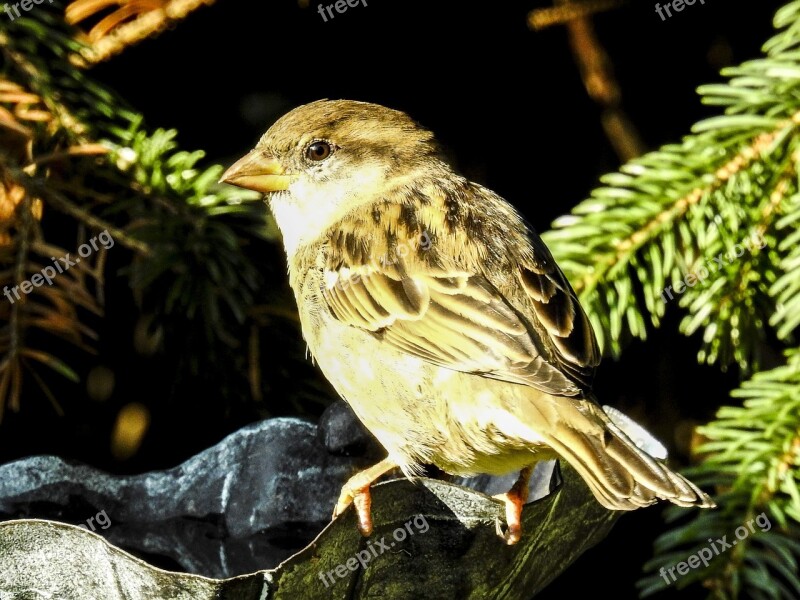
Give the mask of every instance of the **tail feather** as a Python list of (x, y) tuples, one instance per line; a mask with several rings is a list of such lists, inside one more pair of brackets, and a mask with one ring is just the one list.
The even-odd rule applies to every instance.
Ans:
[[(679, 506), (695, 506), (708, 508), (715, 506), (710, 497), (683, 476), (670, 470), (664, 463), (653, 457), (637, 445), (625, 431), (630, 426), (613, 414), (610, 418), (597, 403), (589, 401), (583, 401), (575, 404), (576, 411), (567, 417), (560, 411), (560, 418), (549, 421), (553, 427), (545, 440), (552, 448), (572, 465), (585, 481), (599, 502), (611, 510), (631, 510), (650, 505), (660, 500), (667, 500)], [(633, 432), (638, 439), (643, 430)]]

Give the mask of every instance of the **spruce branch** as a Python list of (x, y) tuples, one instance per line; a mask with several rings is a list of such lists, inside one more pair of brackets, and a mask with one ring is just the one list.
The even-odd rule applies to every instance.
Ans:
[[(686, 473), (699, 483), (714, 486), (723, 491), (717, 496), (718, 510), (695, 513), (687, 523), (681, 510), (667, 509), (668, 521), (676, 521), (683, 516), (682, 523), (660, 537), (655, 544), (657, 556), (644, 566), (652, 574), (639, 582), (642, 595), (647, 596), (673, 585), (682, 588), (692, 583), (702, 582), (714, 598), (736, 598), (744, 594), (749, 598), (787, 599), (800, 597), (800, 579), (797, 574), (800, 561), (800, 401), (800, 351), (794, 350), (787, 354), (787, 365), (757, 374), (732, 393), (732, 397), (743, 400), (743, 405), (723, 407), (718, 411), (716, 420), (700, 430), (708, 441), (699, 449), (708, 458)], [(715, 553), (709, 565), (689, 572), (672, 584), (661, 569), (667, 569), (710, 546), (709, 540), (719, 540), (724, 536), (737, 543), (723, 553)], [(744, 534), (748, 524), (757, 518), (760, 526)]]
[[(14, 137), (16, 151), (4, 159), (5, 171), (13, 180), (15, 188), (30, 196), (45, 216), (41, 229), (46, 232), (50, 215), (59, 212), (71, 218), (79, 242), (85, 229), (107, 231), (119, 246), (131, 250), (132, 262), (126, 272), (142, 310), (155, 317), (156, 325), (165, 331), (165, 343), (176, 356), (190, 356), (190, 373), (210, 373), (209, 364), (224, 368), (221, 358), (234, 362), (229, 347), (237, 347), (248, 322), (258, 323), (251, 314), (256, 298), (264, 298), (261, 270), (242, 247), (277, 239), (259, 196), (217, 185), (222, 166), (199, 167), (204, 153), (179, 151), (172, 131), (145, 132), (141, 116), (127, 108), (122, 100), (95, 83), (70, 61), (81, 49), (75, 30), (53, 13), (43, 8), (11, 22), (0, 22), (0, 134)], [(97, 252), (95, 263), (58, 280), (66, 295), (55, 295), (55, 289), (39, 290), (46, 302), (27, 301), (26, 308), (41, 315), (49, 303), (52, 310), (42, 318), (31, 314), (26, 327), (16, 329), (23, 344), (30, 330), (39, 326), (70, 337), (71, 342), (91, 353), (93, 332), (87, 320), (100, 311), (98, 303), (103, 299), (105, 252)], [(9, 260), (19, 259), (18, 231), (9, 222), (0, 235), (7, 236)], [(0, 391), (16, 391), (22, 381), (20, 369), (1, 374)], [(173, 1), (166, 13), (169, 18), (187, 14), (193, 4)], [(71, 377), (74, 373), (53, 355), (45, 363)], [(41, 268), (35, 257), (25, 257), (27, 276)], [(46, 360), (40, 352), (24, 357), (26, 363)], [(55, 389), (40, 388), (52, 402), (59, 396)], [(93, 282), (95, 299), (84, 287)], [(226, 372), (237, 372), (237, 367), (229, 363)], [(47, 244), (42, 237), (35, 247), (44, 248)]]
[[(602, 185), (543, 236), (578, 292), (605, 350), (617, 356), (630, 338), (645, 338), (649, 325), (658, 326), (671, 302), (685, 312), (679, 328), (684, 334), (703, 333), (698, 361), (722, 365), (738, 364), (743, 372), (759, 371), (763, 349), (778, 342), (792, 343), (800, 318), (800, 134), (800, 2), (794, 0), (776, 13), (776, 35), (764, 45), (764, 57), (722, 71), (728, 82), (700, 87), (701, 101), (721, 109), (722, 114), (697, 123), (680, 144), (671, 144), (636, 159), (601, 180)], [(791, 350), (785, 366), (755, 374), (732, 394), (743, 405), (720, 408), (714, 420), (700, 430), (708, 441), (702, 447), (703, 461), (686, 473), (691, 479), (714, 490), (719, 510), (694, 513), (673, 509), (666, 511), (673, 528), (655, 542), (656, 557), (645, 566), (651, 574), (640, 582), (643, 596), (668, 588), (703, 583), (714, 598), (800, 598), (800, 555), (800, 350)], [(730, 536), (756, 521), (770, 520), (762, 530), (750, 530), (726, 551), (714, 554), (712, 562), (671, 581), (664, 571), (708, 549), (710, 541)]]
[[(78, 221), (97, 231), (107, 231), (115, 241), (135, 252), (147, 256), (152, 253), (148, 245), (126, 233), (123, 229), (116, 227), (108, 221), (94, 215), (86, 209), (76, 204), (64, 195), (60, 193), (51, 185), (26, 176), (21, 172), (16, 172), (17, 181), (31, 193), (35, 194), (52, 207), (73, 217)], [(43, 162), (37, 158), (36, 163)], [(95, 154), (93, 151), (88, 154)]]
[[(647, 321), (658, 326), (675, 287), (681, 289), (679, 304), (690, 312), (680, 329), (688, 335), (703, 328), (704, 342), (699, 354), (701, 361), (726, 365), (734, 362), (744, 369), (757, 368), (765, 332), (762, 324), (768, 323), (776, 302), (769, 289), (781, 274), (778, 266), (786, 252), (780, 244), (783, 229), (769, 229), (769, 214), (781, 215), (786, 203), (775, 201), (793, 196), (796, 185), (794, 154), (798, 147), (800, 116), (800, 78), (787, 77), (791, 65), (798, 69), (798, 60), (786, 35), (797, 29), (793, 24), (764, 46), (768, 56), (724, 71), (730, 82), (699, 88), (705, 103), (725, 107), (725, 114), (699, 122), (681, 144), (671, 144), (628, 163), (617, 173), (600, 178), (603, 185), (568, 215), (557, 220), (544, 237), (580, 295), (606, 351), (617, 356), (628, 338), (646, 338)], [(741, 256), (739, 248), (755, 233), (765, 236), (766, 248)], [(710, 264), (710, 277), (698, 285), (694, 270)], [(736, 252), (736, 260), (723, 265), (716, 258)], [(743, 271), (737, 284), (726, 276), (728, 271)], [(783, 11), (775, 22), (792, 24)]]

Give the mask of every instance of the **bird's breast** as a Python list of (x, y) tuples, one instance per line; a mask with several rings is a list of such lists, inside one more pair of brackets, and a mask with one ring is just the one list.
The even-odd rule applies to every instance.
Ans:
[(531, 463), (539, 438), (534, 428), (525, 422), (523, 407), (537, 391), (527, 387), (498, 381), (437, 366), (419, 357), (400, 351), (384, 341), (380, 335), (337, 321), (322, 301), (321, 273), (307, 278), (296, 290), (303, 333), (310, 350), (323, 374), (395, 461), (411, 475), (420, 464), (434, 464), (451, 474), (507, 473)]

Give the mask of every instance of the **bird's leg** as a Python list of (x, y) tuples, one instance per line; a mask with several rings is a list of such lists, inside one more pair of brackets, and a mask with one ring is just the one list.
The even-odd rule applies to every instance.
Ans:
[(373, 527), (371, 512), (371, 502), (370, 487), (374, 481), (397, 466), (394, 462), (388, 458), (352, 476), (343, 487), (333, 514), (334, 519), (344, 512), (352, 502), (355, 506), (357, 514), (358, 528), (364, 536), (370, 535)]
[(520, 540), (522, 532), (521, 521), (521, 515), (523, 507), (527, 501), (529, 493), (529, 483), (532, 472), (532, 467), (526, 467), (520, 471), (519, 478), (508, 492), (493, 497), (503, 501), (505, 505), (507, 527), (507, 531), (503, 535), (498, 522), (497, 531), (498, 535), (504, 539), (508, 545), (514, 545)]

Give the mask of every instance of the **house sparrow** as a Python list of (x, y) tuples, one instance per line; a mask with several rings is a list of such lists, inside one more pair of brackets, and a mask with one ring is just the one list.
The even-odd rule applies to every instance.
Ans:
[(543, 459), (564, 458), (577, 470), (601, 504), (613, 510), (632, 510), (665, 499), (682, 506), (714, 506), (707, 494), (640, 448), (625, 431), (630, 423), (606, 413), (593, 397), (590, 386), (600, 355), (592, 327), (574, 292), (543, 242), (509, 203), (490, 190), (457, 174), (445, 159), (433, 135), (402, 112), (365, 102), (322, 100), (296, 108), (278, 120), (261, 139), (255, 149), (228, 169), (221, 181), (267, 194), (287, 252), (290, 283), (298, 304), (303, 334), (322, 372), (388, 452), (388, 458), (351, 478), (343, 488), (334, 517), (354, 502), (361, 532), (371, 533), (369, 485), (396, 466), (409, 478), (419, 474), (422, 466), (430, 463), (451, 475), (498, 474), (520, 471), (519, 481), (502, 498), (506, 505), (506, 541), (512, 545), (521, 538), (521, 515), (532, 465)]

